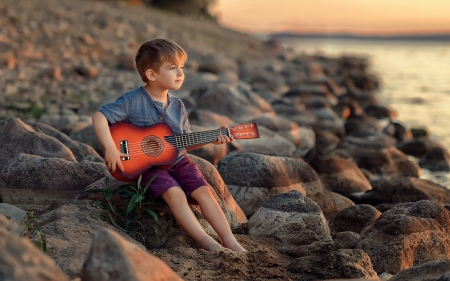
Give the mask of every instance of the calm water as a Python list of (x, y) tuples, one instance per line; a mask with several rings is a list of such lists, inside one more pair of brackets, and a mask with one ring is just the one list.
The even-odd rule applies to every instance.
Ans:
[[(314, 54), (318, 53), (331, 57), (346, 55), (354, 55), (367, 57), (370, 62), (370, 71), (379, 77), (382, 84), (377, 97), (381, 104), (388, 105), (396, 110), (398, 114), (397, 121), (409, 128), (418, 127), (426, 127), (430, 131), (432, 139), (440, 143), (450, 150), (450, 42), (396, 41), (343, 40), (321, 39), (289, 39), (281, 42), (301, 53)], [(450, 188), (450, 173), (432, 173), (424, 168), (422, 177), (442, 184)]]

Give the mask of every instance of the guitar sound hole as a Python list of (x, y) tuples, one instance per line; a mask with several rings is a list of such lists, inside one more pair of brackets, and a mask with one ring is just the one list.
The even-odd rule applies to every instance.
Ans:
[(145, 154), (149, 156), (153, 157), (157, 156), (162, 153), (163, 148), (163, 144), (161, 140), (158, 138), (154, 136), (147, 136), (142, 142), (142, 149)]

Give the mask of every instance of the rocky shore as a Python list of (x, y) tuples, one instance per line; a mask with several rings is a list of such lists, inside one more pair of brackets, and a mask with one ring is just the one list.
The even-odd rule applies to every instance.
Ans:
[[(428, 131), (407, 128), (391, 120), (395, 113), (376, 101), (376, 92), (380, 87), (377, 77), (368, 72), (368, 63), (364, 58), (344, 57), (336, 59), (292, 53), (275, 42), (263, 42), (244, 34), (223, 28), (212, 22), (185, 17), (139, 5), (129, 5), (123, 2), (52, 0), (1, 0), (0, 6), (0, 201), (0, 280), (339, 280), (349, 278), (356, 280), (450, 280), (450, 189), (420, 177), (422, 167), (435, 171), (450, 169), (450, 157), (446, 149), (430, 140)], [(167, 231), (146, 233), (150, 238), (147, 247), (104, 220), (105, 211), (98, 206), (106, 200), (101, 194), (79, 192), (107, 187), (115, 190), (123, 184), (110, 176), (102, 160), (102, 149), (93, 131), (89, 117), (97, 108), (142, 84), (133, 64), (134, 54), (141, 43), (155, 37), (169, 38), (180, 44), (189, 54), (186, 70), (186, 79), (181, 89), (172, 93), (184, 100), (193, 132), (253, 122), (258, 124), (261, 138), (235, 141), (226, 146), (207, 146), (190, 152), (189, 157), (196, 162), (214, 192), (238, 240), (249, 251), (245, 253), (205, 252), (176, 225), (160, 219), (155, 227)], [(197, 206), (191, 206), (206, 232), (217, 237)], [(45, 233), (46, 253), (34, 245), (42, 241), (38, 233)], [(124, 204), (117, 194), (110, 198), (114, 204)]]

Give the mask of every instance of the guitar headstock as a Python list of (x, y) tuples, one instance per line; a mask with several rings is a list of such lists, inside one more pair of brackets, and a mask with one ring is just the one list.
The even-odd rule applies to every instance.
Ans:
[(250, 123), (246, 124), (242, 124), (231, 127), (229, 129), (231, 136), (236, 139), (246, 139), (259, 138), (259, 131), (256, 123)]

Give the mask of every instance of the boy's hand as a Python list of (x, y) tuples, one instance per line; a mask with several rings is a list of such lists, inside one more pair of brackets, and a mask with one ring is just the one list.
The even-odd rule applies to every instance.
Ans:
[[(211, 143), (217, 145), (218, 145), (230, 142), (231, 142), (235, 139), (233, 137), (229, 137), (225, 135), (219, 134), (218, 139), (215, 141)], [(219, 127), (219, 129), (223, 129), (227, 127), (226, 126), (223, 126)]]
[(121, 160), (122, 157), (128, 157), (128, 155), (124, 153), (122, 153), (118, 150), (115, 148), (111, 148), (113, 149), (106, 149), (105, 152), (105, 161), (107, 168), (110, 172), (115, 172), (116, 170), (117, 165), (122, 173), (124, 170)]

